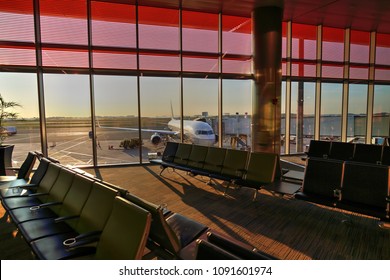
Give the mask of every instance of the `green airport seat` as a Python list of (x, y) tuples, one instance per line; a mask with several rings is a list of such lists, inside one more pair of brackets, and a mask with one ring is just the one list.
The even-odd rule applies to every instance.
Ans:
[[(60, 259), (72, 254), (70, 252), (66, 253), (58, 243), (62, 243), (66, 239), (82, 234), (88, 234), (92, 232), (100, 232), (103, 228), (111, 212), (114, 199), (118, 194), (117, 191), (98, 182), (94, 182), (91, 190), (85, 203), (82, 207), (81, 212), (77, 215), (72, 211), (69, 216), (61, 216), (54, 218), (34, 220), (21, 223), (18, 226), (19, 229), (26, 241), (31, 243), (34, 253), (36, 250), (38, 257), (49, 249), (51, 253), (45, 257), (52, 259)], [(51, 246), (57, 246), (58, 250), (52, 253)]]
[[(44, 176), (38, 185), (28, 185), (32, 187), (28, 188), (25, 186), (18, 188), (12, 188), (11, 192), (7, 192), (8, 197), (2, 197), (2, 204), (6, 210), (17, 208), (17, 203), (21, 197), (27, 197), (31, 195), (48, 194), (56, 181), (61, 169), (59, 165), (54, 164), (50, 164)], [(15, 192), (13, 192), (13, 189), (15, 189)]]
[(0, 184), (12, 181), (19, 180), (24, 180), (26, 184), (28, 181), (33, 168), (36, 161), (37, 156), (35, 152), (29, 151), (25, 160), (20, 167), (18, 171), (16, 176), (0, 176)]
[(208, 147), (207, 146), (193, 145), (187, 162), (186, 167), (189, 167), (190, 170), (197, 169), (202, 169), (204, 165), (206, 157), (208, 151)]
[(45, 175), (50, 163), (47, 159), (41, 158), (37, 169), (34, 173), (29, 182), (24, 179), (18, 179), (14, 181), (7, 182), (0, 185), (0, 200), (4, 197), (20, 196), (22, 192), (24, 195), (35, 192), (44, 175)]
[[(85, 256), (77, 256), (76, 259), (89, 259), (112, 260), (137, 260), (141, 259), (144, 253), (145, 246), (150, 228), (151, 222), (151, 215), (148, 211), (121, 197), (116, 197), (113, 205), (113, 209), (98, 239), (96, 247), (83, 247), (89, 244), (90, 241), (88, 237), (84, 239), (82, 238), (76, 241), (74, 245), (70, 246), (71, 250), (76, 251), (80, 250), (81, 254), (85, 252), (85, 248), (94, 250), (94, 254), (90, 254)], [(91, 242), (96, 242), (93, 238)]]
[(13, 209), (37, 206), (44, 203), (50, 203), (50, 204), (62, 202), (71, 185), (75, 175), (75, 173), (67, 169), (61, 168), (57, 165), (56, 168), (60, 168), (59, 173), (54, 183), (48, 192), (39, 192), (31, 194), (27, 196), (17, 197), (4, 198), (2, 202), (4, 207), (9, 211)]
[(210, 176), (210, 174), (220, 174), (223, 166), (223, 162), (224, 162), (227, 149), (223, 148), (213, 147), (208, 147), (206, 156), (204, 160), (203, 166), (200, 168), (193, 168), (191, 169), (191, 173), (206, 176)]
[(272, 184), (274, 182), (277, 169), (280, 165), (278, 163), (279, 158), (277, 154), (273, 153), (257, 152), (253, 152), (249, 154), (248, 165), (242, 178), (238, 178), (235, 182), (237, 185), (256, 189), (254, 199), (256, 198), (258, 190), (262, 188), (263, 186)]
[(92, 187), (93, 181), (91, 178), (86, 177), (79, 174), (76, 174), (68, 191), (63, 199), (61, 203), (49, 203), (41, 204), (31, 210), (28, 208), (19, 208), (8, 211), (11, 217), (13, 222), (17, 224), (28, 221), (41, 219), (54, 218), (62, 216), (72, 216), (79, 215), (88, 197)]
[(150, 212), (152, 216), (152, 220), (147, 245), (148, 248), (158, 256), (168, 259), (177, 258), (177, 256), (182, 247), (178, 238), (175, 233), (167, 222), (164, 213), (165, 210), (160, 205), (156, 205), (148, 201), (134, 195), (128, 192), (124, 197), (124, 198), (137, 205), (145, 209)]

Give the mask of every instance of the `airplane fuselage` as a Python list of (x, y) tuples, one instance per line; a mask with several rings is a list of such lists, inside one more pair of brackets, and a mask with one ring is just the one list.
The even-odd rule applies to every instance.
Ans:
[[(183, 128), (185, 136), (194, 144), (208, 146), (214, 145), (216, 141), (216, 137), (214, 132), (212, 128), (208, 123), (201, 121), (187, 120), (183, 120)], [(173, 119), (168, 122), (168, 126), (170, 130), (180, 132), (180, 120)]]

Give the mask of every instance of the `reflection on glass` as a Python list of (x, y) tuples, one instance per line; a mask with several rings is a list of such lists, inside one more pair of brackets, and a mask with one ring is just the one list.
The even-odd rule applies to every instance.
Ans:
[(290, 151), (299, 153), (305, 151), (305, 146), (310, 144), (310, 140), (314, 138), (314, 126), (315, 122), (314, 118), (315, 104), (315, 83), (309, 82), (292, 82), (291, 103), (291, 122), (290, 127), (291, 131), (290, 136)]
[[(215, 134), (218, 134), (218, 80), (212, 79), (199, 79), (185, 78), (183, 82), (184, 91), (183, 95), (183, 115), (185, 123), (184, 124), (184, 138), (185, 142), (203, 145), (211, 146), (215, 144), (216, 140)], [(207, 135), (196, 135), (196, 130), (208, 131), (212, 130), (212, 133), (207, 133)]]
[(92, 142), (89, 136), (91, 129), (90, 98), (89, 91), (89, 77), (85, 75), (49, 74), (44, 74), (44, 81), (45, 103), (47, 129), (48, 151), (49, 156), (58, 159), (62, 164), (83, 165), (92, 165)]
[(380, 137), (389, 137), (390, 135), (390, 86), (380, 85), (376, 85), (374, 91), (374, 95), (373, 122), (372, 129), (373, 143), (380, 144)]
[(320, 139), (323, 140), (341, 141), (341, 134), (342, 112), (342, 84), (334, 83), (322, 83), (321, 96), (321, 104), (320, 127)]
[(95, 100), (95, 107), (96, 121), (98, 125), (96, 132), (98, 148), (97, 150), (98, 164), (138, 163), (139, 163), (139, 145), (138, 118), (137, 84), (136, 77), (120, 76), (100, 76), (96, 75), (94, 78)]
[(142, 158), (144, 162), (155, 153), (161, 152), (164, 150), (166, 141), (176, 141), (180, 142), (180, 114), (180, 78), (175, 78), (142, 77), (140, 85), (141, 93), (141, 123), (143, 148), (142, 151)]
[(357, 85), (351, 84), (349, 87), (348, 110), (347, 131), (347, 141), (361, 142), (365, 143), (366, 130), (367, 108), (367, 93), (368, 85)]
[(21, 164), (25, 159), (29, 151), (41, 150), (40, 128), (36, 79), (36, 74), (12, 73), (0, 73), (0, 94), (6, 102), (16, 102), (22, 106), (10, 109), (6, 112), (13, 112), (18, 114), (17, 118), (12, 120), (5, 120), (2, 125), (16, 132), (5, 139), (4, 144), (11, 144), (15, 145), (12, 158), (13, 162), (13, 167), (20, 167)]
[(223, 147), (242, 149), (248, 149), (251, 145), (251, 86), (252, 82), (249, 80), (223, 80), (223, 108), (222, 129), (223, 135), (222, 143)]

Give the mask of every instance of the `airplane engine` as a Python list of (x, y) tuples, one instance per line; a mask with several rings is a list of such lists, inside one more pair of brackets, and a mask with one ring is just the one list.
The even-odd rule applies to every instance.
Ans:
[(152, 135), (150, 139), (151, 143), (155, 145), (157, 145), (161, 143), (162, 139), (160, 135), (156, 133)]

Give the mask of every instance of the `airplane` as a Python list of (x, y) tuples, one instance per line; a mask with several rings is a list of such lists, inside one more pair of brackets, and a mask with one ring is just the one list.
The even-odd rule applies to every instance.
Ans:
[[(183, 120), (183, 127), (185, 139), (193, 144), (207, 146), (211, 146), (215, 144), (218, 140), (218, 136), (214, 132), (211, 126), (207, 123), (205, 118), (197, 118), (193, 120)], [(141, 127), (141, 131), (145, 132), (149, 132), (153, 133), (150, 139), (151, 143), (156, 146), (162, 142), (165, 136), (173, 136), (180, 137), (180, 129), (181, 121), (173, 117), (173, 111), (171, 106), (172, 116), (170, 120), (167, 125), (170, 130), (146, 129)], [(138, 131), (138, 128), (132, 128), (110, 127), (101, 126), (97, 121), (98, 127), (106, 129), (114, 129), (132, 131)]]

